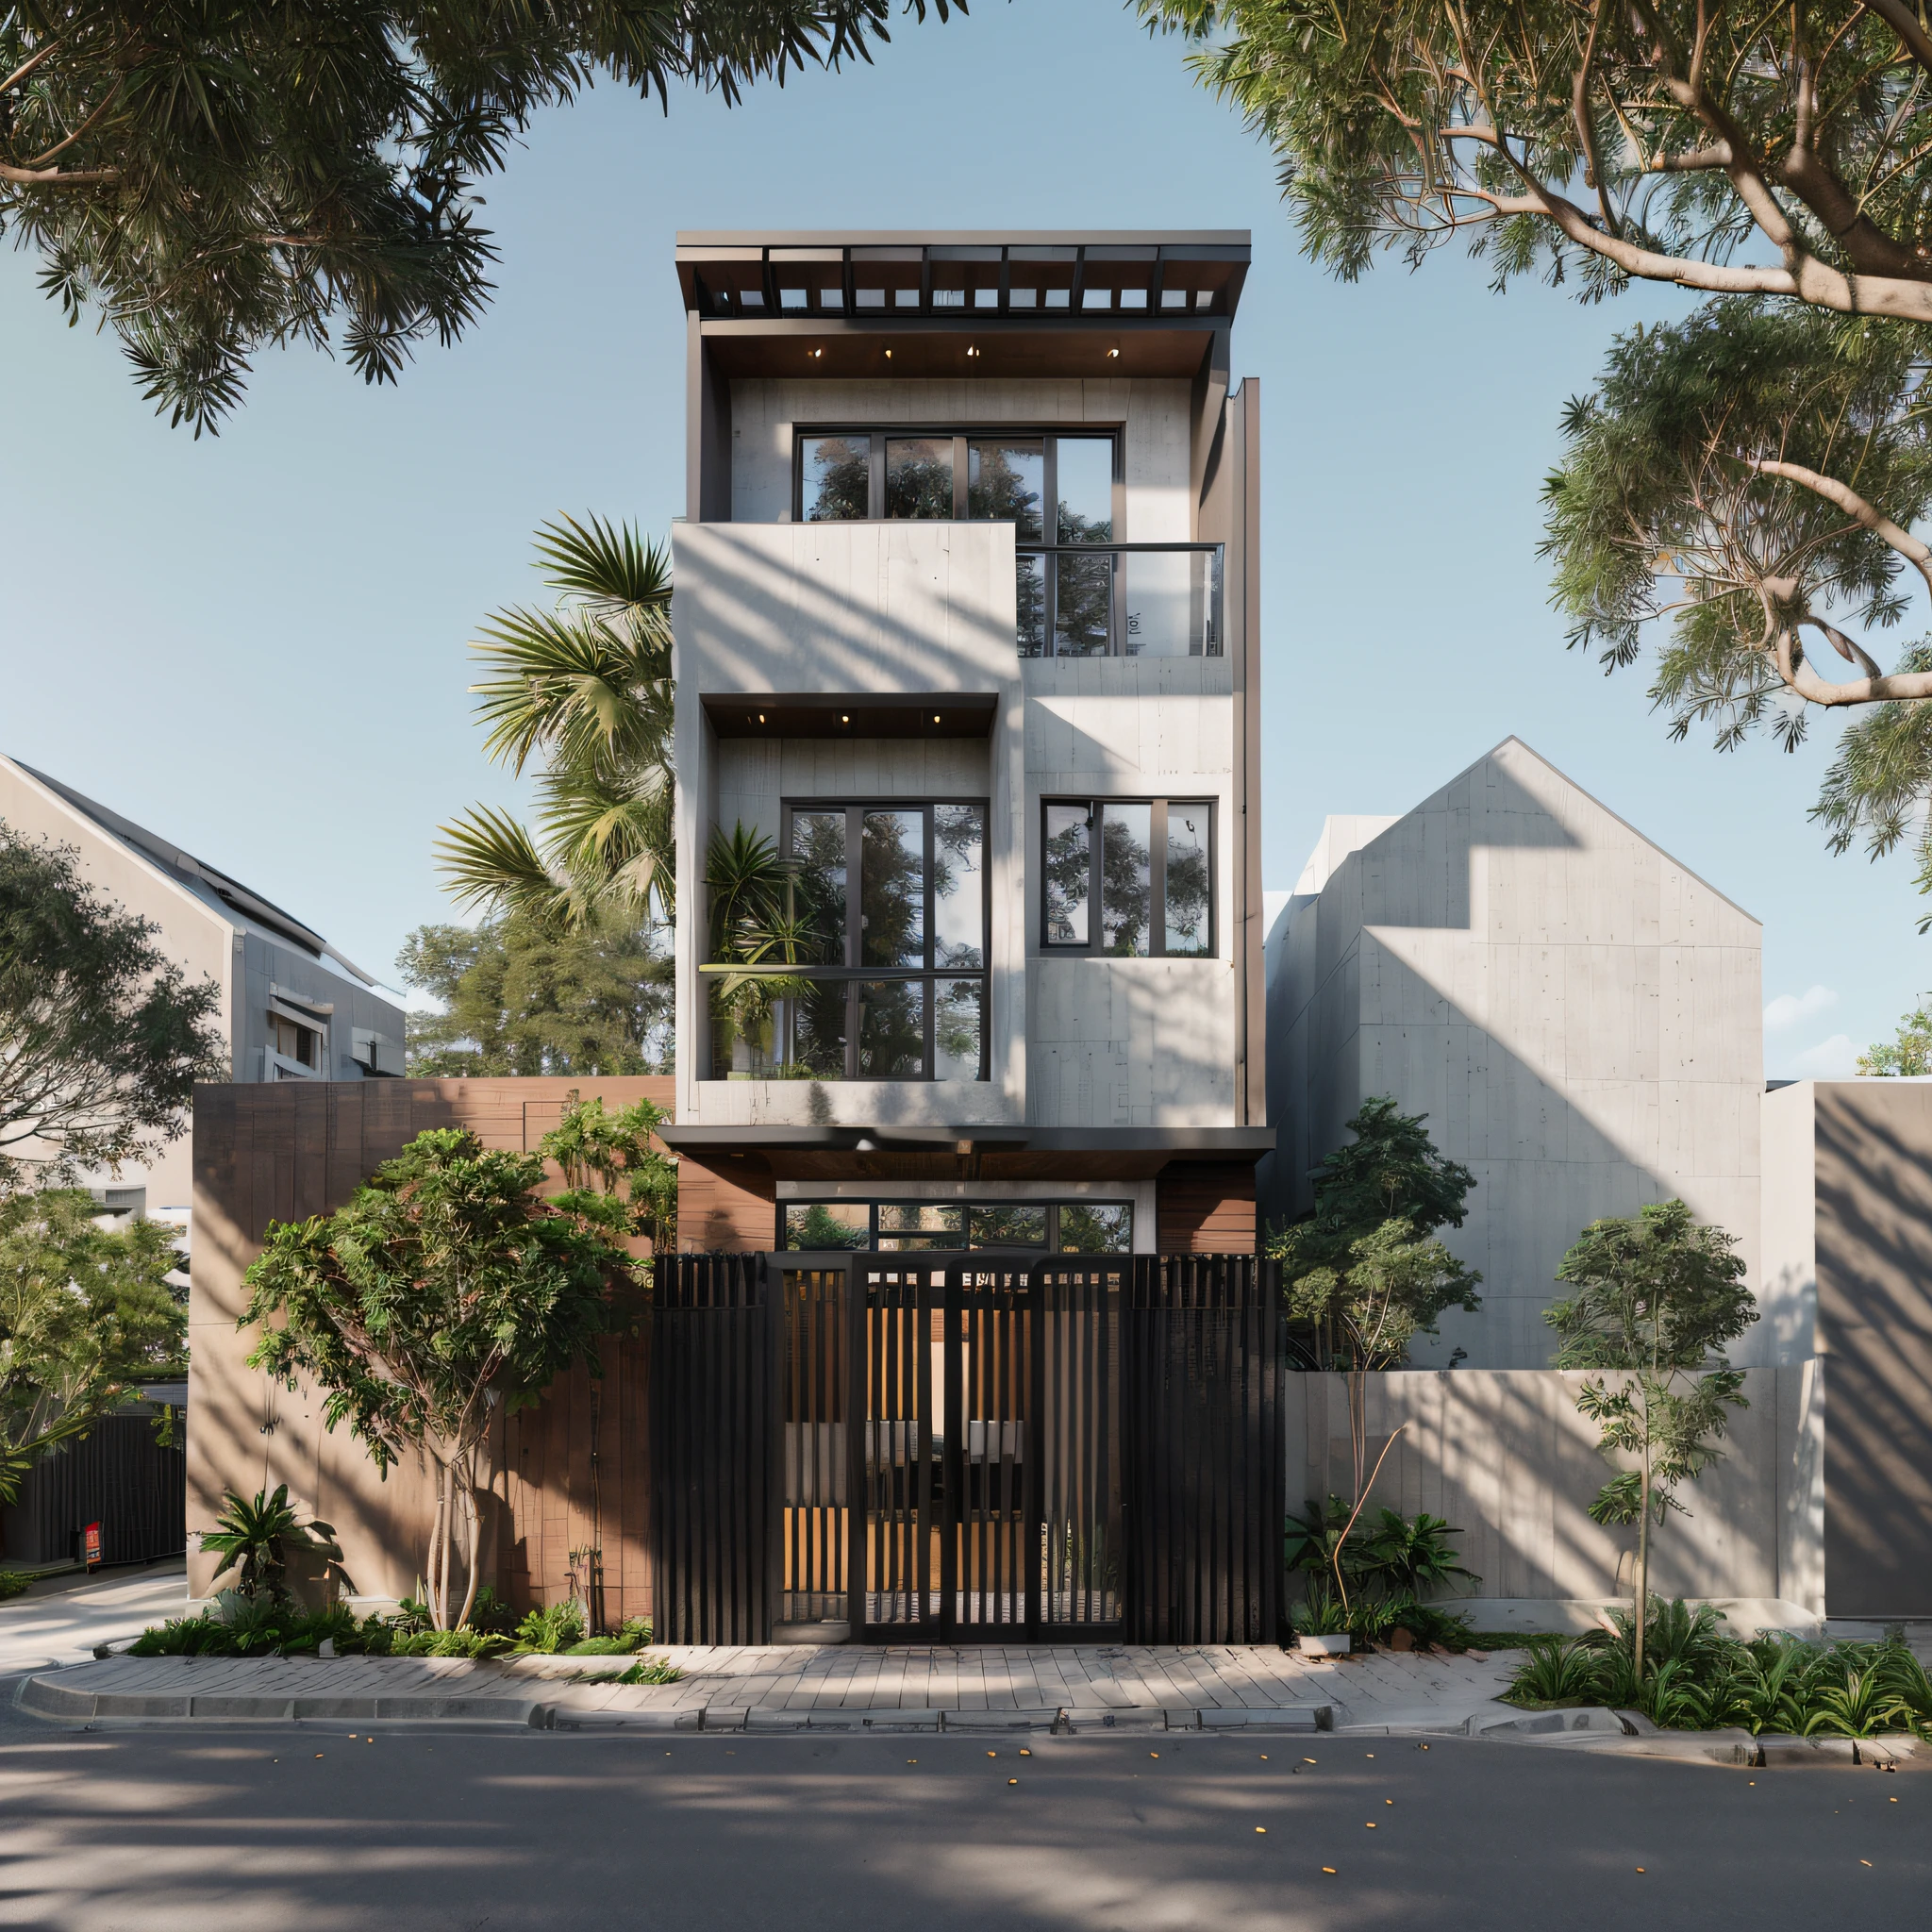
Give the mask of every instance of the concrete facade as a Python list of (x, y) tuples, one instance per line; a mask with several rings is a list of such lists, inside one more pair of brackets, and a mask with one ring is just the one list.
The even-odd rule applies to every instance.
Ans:
[[(1543, 1319), (1559, 1260), (1588, 1222), (1676, 1195), (1739, 1239), (1754, 1285), (1759, 1280), (1760, 924), (1513, 738), (1400, 818), (1333, 821), (1269, 939), (1270, 1110), (1281, 1145), (1259, 1177), (1264, 1217), (1289, 1219), (1310, 1205), (1309, 1170), (1347, 1138), (1344, 1124), (1369, 1096), (1393, 1094), (1406, 1111), (1424, 1113), (1437, 1146), (1477, 1174), (1465, 1226), (1442, 1238), (1484, 1277), (1480, 1312), (1448, 1314), (1438, 1343), (1417, 1348), (1416, 1366), (1446, 1366), (1458, 1348), (1471, 1368), (1514, 1370), (1545, 1366), (1554, 1343)], [(1762, 1323), (1737, 1351), (1740, 1363), (1782, 1360)]]
[[(350, 1080), (402, 1073), (405, 1023), (402, 1009), (300, 921), (186, 852), (71, 789), (9, 758), (0, 756), (0, 821), (21, 835), (75, 850), (79, 870), (108, 900), (158, 927), (158, 946), (194, 982), (211, 979), (220, 991), (214, 1017), (233, 1081), (246, 1083), (281, 1079)], [(192, 1195), (190, 1141), (185, 1132), (148, 1163), (89, 1177), (119, 1201), (139, 1193), (148, 1215), (189, 1230)], [(308, 1067), (275, 1051), (277, 1011), (321, 1041), (317, 1064)]]
[[(765, 1247), (787, 1201), (1105, 1201), (1132, 1207), (1135, 1248), (1185, 1223), (1191, 1246), (1224, 1238), (1233, 1196), (1251, 1197), (1254, 1156), (1266, 1147), (1258, 833), (1258, 392), (1229, 380), (1229, 331), (1247, 257), (1246, 234), (1162, 235), (681, 235), (677, 260), (691, 326), (688, 517), (675, 525), (677, 809), (677, 1145), (695, 1204), (689, 1244)], [(788, 810), (986, 800), (984, 1076), (838, 1078), (742, 1041), (713, 1053), (706, 858), (713, 838), (741, 826), (784, 847)], [(1045, 944), (1043, 800), (1180, 801), (1208, 808), (1213, 941), (1208, 956), (1054, 951)], [(1048, 452), (1070, 435), (1112, 441), (1110, 519), (1100, 536), (1066, 536), (1043, 479), (1035, 529), (974, 510), (958, 479), (968, 445), (1005, 435)], [(1051, 614), (1033, 646), (1022, 636), (1021, 575), (1039, 564), (1043, 613), (1061, 545), (1107, 544), (1114, 611), (1106, 646), (1060, 657)], [(896, 515), (881, 482), (889, 435), (933, 439), (955, 451), (953, 508)], [(844, 498), (833, 520), (808, 520), (803, 476), (815, 436), (862, 441), (874, 466), (865, 515)], [(1160, 544), (1191, 570), (1220, 570), (1219, 619), (1180, 656), (1165, 626), (1191, 595), (1159, 589)], [(1160, 1177), (1183, 1166), (1193, 1186), (1186, 1208)]]
[(1932, 1082), (1916, 1079), (1858, 1079), (1790, 1084), (1764, 1099), (1764, 1324), (1782, 1361), (1815, 1355), (1830, 1389), (1830, 1423), (1824, 1456), (1826, 1588), (1833, 1616), (1880, 1618), (1932, 1615)]

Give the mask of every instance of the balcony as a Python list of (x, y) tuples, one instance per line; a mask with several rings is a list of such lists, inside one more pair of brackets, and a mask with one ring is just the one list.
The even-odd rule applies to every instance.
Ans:
[(1218, 658), (1224, 654), (1223, 595), (1224, 546), (1217, 543), (1145, 543), (1108, 545), (1049, 546), (1021, 544), (1017, 558), (1016, 637), (1021, 658), (1084, 658), (1115, 657)]

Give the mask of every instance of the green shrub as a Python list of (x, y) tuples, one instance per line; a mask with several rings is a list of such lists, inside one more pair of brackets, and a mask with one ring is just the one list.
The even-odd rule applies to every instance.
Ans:
[(0, 1602), (7, 1601), (23, 1593), (29, 1588), (34, 1579), (33, 1573), (12, 1570), (0, 1570)]
[(659, 1657), (643, 1657), (616, 1678), (618, 1684), (666, 1684), (680, 1681), (682, 1674), (680, 1670)]
[(526, 1653), (565, 1654), (585, 1636), (582, 1607), (575, 1600), (568, 1599), (557, 1604), (532, 1610), (524, 1617), (516, 1631), (517, 1648)]
[(1754, 1733), (1865, 1737), (1904, 1730), (1932, 1735), (1932, 1677), (1895, 1634), (1877, 1643), (1813, 1644), (1788, 1637), (1761, 1636), (1747, 1642), (1723, 1630), (1723, 1615), (1709, 1607), (1653, 1601), (1644, 1624), (1645, 1654), (1641, 1679), (1635, 1667), (1635, 1616), (1619, 1614), (1615, 1630), (1564, 1640), (1533, 1639), (1525, 1645), (1528, 1655), (1513, 1675), (1505, 1700), (1525, 1706), (1584, 1703), (1638, 1710), (1664, 1729), (1704, 1729), (1738, 1726)]

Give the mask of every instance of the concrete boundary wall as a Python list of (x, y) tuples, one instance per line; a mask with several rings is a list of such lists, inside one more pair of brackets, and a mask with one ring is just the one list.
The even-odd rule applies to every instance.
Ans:
[[(1368, 1377), (1366, 1400), (1370, 1466), (1405, 1423), (1370, 1493), (1369, 1507), (1440, 1515), (1460, 1531), (1461, 1560), (1480, 1576), (1482, 1596), (1584, 1600), (1629, 1595), (1636, 1531), (1601, 1528), (1587, 1512), (1609, 1473), (1595, 1446), (1598, 1429), (1574, 1407), (1581, 1372), (1459, 1370), (1395, 1372)], [(1747, 1409), (1734, 1414), (1724, 1456), (1683, 1498), (1690, 1514), (1672, 1516), (1653, 1545), (1652, 1589), (1667, 1596), (1781, 1599), (1820, 1614), (1824, 1612), (1824, 1363), (1746, 1371)], [(1351, 1491), (1350, 1429), (1344, 1376), (1291, 1372), (1286, 1394), (1287, 1498), (1297, 1514), (1304, 1500)]]

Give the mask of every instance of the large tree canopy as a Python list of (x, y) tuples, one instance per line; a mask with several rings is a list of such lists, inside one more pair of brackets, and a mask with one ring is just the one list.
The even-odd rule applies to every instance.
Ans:
[[(835, 66), (889, 38), (890, 0), (12, 0), (0, 8), (0, 227), (42, 256), (42, 284), (75, 321), (90, 302), (116, 330), (151, 399), (199, 434), (240, 400), (251, 356), (269, 344), (339, 341), (351, 365), (370, 382), (393, 379), (420, 340), (453, 341), (484, 307), (495, 248), (475, 218), (477, 179), (495, 171), (540, 108), (570, 101), (601, 78), (667, 102), (673, 86), (695, 82), (735, 101), (746, 85), (812, 64)], [(965, 0), (904, 0), (908, 13), (943, 19)]]
[(1136, 0), (1142, 18), (1209, 42), (1195, 58), (1200, 76), (1243, 112), (1278, 156), (1283, 185), (1314, 258), (1351, 279), (1384, 247), (1416, 259), (1452, 236), (1474, 233), (1504, 278), (1579, 270), (1592, 293), (1637, 276), (1720, 293), (1787, 296), (1840, 312), (1932, 322), (1932, 160), (1924, 137), (1924, 94), (1932, 75), (1932, 35), (1913, 0), (1809, 0), (1776, 8), (1687, 0)]
[(29, 841), (0, 821), (0, 1188), (33, 1174), (42, 1180), (70, 1180), (88, 1167), (110, 1167), (145, 1157), (184, 1133), (194, 1080), (227, 1077), (221, 1039), (212, 1020), (219, 991), (211, 979), (194, 985), (155, 944), (159, 929), (109, 902), (81, 876), (74, 850)]
[(1391, 248), (1412, 264), (1458, 237), (1493, 265), (1496, 287), (1533, 272), (1593, 300), (1641, 278), (1674, 283), (1714, 298), (1683, 324), (1624, 334), (1594, 391), (1570, 408), (1564, 459), (1547, 486), (1548, 542), (1573, 643), (1601, 646), (1607, 670), (1636, 662), (1645, 625), (1669, 622), (1651, 692), (1679, 736), (1702, 720), (1725, 749), (1760, 724), (1795, 747), (1810, 706), (1868, 708), (1845, 730), (1815, 813), (1840, 852), (1862, 836), (1874, 858), (1913, 835), (1932, 891), (1924, 807), (1932, 779), (1932, 648), (1908, 647), (1889, 672), (1851, 628), (1895, 624), (1911, 574), (1932, 587), (1932, 552), (1909, 528), (1931, 506), (1923, 390), (1932, 304), (1932, 28), (1916, 0), (1838, 0), (1744, 9), (1719, 0), (1136, 0), (1142, 18), (1203, 42), (1192, 58), (1199, 77), (1240, 108), (1273, 148), (1308, 255), (1350, 281)]

